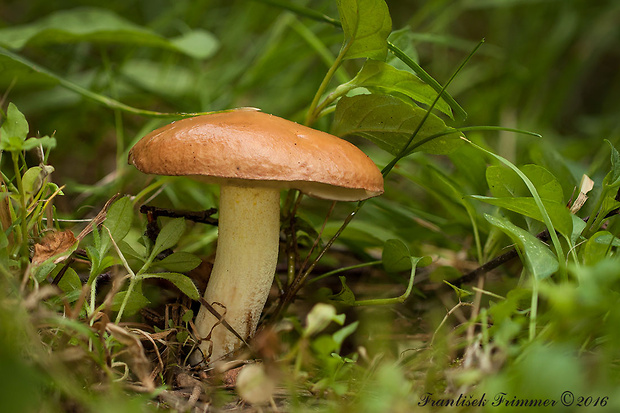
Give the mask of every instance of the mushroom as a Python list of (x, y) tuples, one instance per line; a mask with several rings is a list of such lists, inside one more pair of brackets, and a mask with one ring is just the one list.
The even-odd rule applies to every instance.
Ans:
[[(220, 186), (218, 237), (215, 260), (204, 298), (244, 340), (251, 338), (255, 331), (273, 281), (278, 257), (280, 224), (280, 190), (294, 188), (314, 197), (342, 201), (357, 201), (380, 195), (383, 191), (383, 177), (374, 162), (353, 144), (336, 137), (260, 111), (241, 109), (181, 119), (156, 130), (141, 139), (129, 152), (129, 163), (144, 173), (163, 175), (184, 175)], [(210, 362), (219, 359), (241, 347), (243, 342), (203, 305), (195, 320), (196, 329), (202, 340), (199, 347)]]

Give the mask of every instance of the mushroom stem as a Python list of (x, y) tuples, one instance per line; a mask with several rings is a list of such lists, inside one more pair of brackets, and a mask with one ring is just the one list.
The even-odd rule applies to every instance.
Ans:
[[(249, 339), (254, 334), (272, 284), (278, 257), (280, 221), (280, 201), (279, 190), (270, 188), (243, 187), (222, 185), (220, 191), (218, 238), (215, 260), (204, 298), (228, 323), (243, 339)], [(203, 305), (196, 318), (195, 323), (198, 333), (203, 340), (200, 347), (206, 359), (214, 361), (239, 348), (243, 343), (222, 324)], [(205, 339), (211, 333), (210, 340)]]

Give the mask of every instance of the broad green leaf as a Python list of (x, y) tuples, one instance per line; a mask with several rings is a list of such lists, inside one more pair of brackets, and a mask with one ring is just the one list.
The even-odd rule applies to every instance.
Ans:
[[(542, 222), (544, 222), (543, 216), (534, 198), (530, 197), (504, 197), (500, 198), (480, 196), (474, 195), (473, 198), (493, 205), (498, 206)], [(573, 225), (573, 220), (570, 212), (567, 207), (563, 204), (555, 201), (543, 199), (542, 202), (556, 230), (568, 238), (572, 237)]]
[(507, 234), (519, 248), (524, 258), (524, 264), (530, 273), (537, 279), (544, 279), (555, 273), (559, 269), (559, 264), (557, 258), (545, 244), (533, 235), (513, 224), (505, 218), (494, 217), (485, 213), (485, 218), (493, 225), (497, 227)]
[(186, 225), (183, 218), (176, 218), (167, 222), (161, 230), (158, 236), (157, 236), (155, 244), (151, 253), (151, 257), (154, 257), (163, 251), (172, 247), (177, 244), (185, 230)]
[(22, 145), (26, 138), (29, 131), (29, 127), (24, 115), (23, 115), (13, 103), (9, 103), (6, 116), (7, 116), (0, 128), (0, 150), (17, 151), (22, 151)]
[(22, 182), (24, 190), (27, 194), (32, 194), (36, 190), (38, 190), (41, 186), (43, 178), (43, 173), (42, 175), (43, 169), (37, 165), (36, 167), (32, 167), (27, 170), (24, 174), (22, 178)]
[(32, 137), (27, 139), (22, 145), (22, 149), (26, 151), (33, 149), (36, 147), (41, 146), (44, 148), (48, 148), (52, 149), (56, 147), (56, 139), (48, 136), (37, 138)]
[(563, 193), (567, 195), (572, 193), (575, 187), (579, 185), (579, 179), (575, 177), (567, 163), (567, 159), (559, 153), (556, 147), (551, 143), (543, 141), (539, 141), (536, 145), (532, 145), (529, 151), (529, 156), (533, 163), (542, 166), (555, 176), (563, 187)]
[(397, 272), (410, 270), (412, 265), (411, 258), (411, 254), (407, 246), (401, 241), (396, 239), (392, 239), (385, 242), (382, 257), (383, 265), (387, 272)]
[(0, 29), (0, 45), (13, 50), (20, 50), (27, 46), (35, 45), (42, 46), (53, 43), (66, 43), (89, 42), (127, 44), (136, 46), (159, 47), (182, 53), (195, 58), (204, 58), (213, 54), (217, 48), (217, 42), (213, 36), (203, 30), (188, 33), (171, 41), (150, 30), (133, 23), (117, 15), (110, 10), (87, 7), (58, 11), (29, 24)]
[[(426, 114), (426, 110), (410, 105), (395, 97), (387, 95), (366, 94), (350, 97), (344, 97), (339, 100), (336, 109), (332, 133), (338, 136), (348, 136), (353, 135), (363, 137), (370, 140), (378, 146), (393, 155), (398, 155), (416, 130)], [(424, 152), (434, 154), (448, 154), (463, 143), (457, 130), (449, 127), (437, 116), (430, 114), (407, 149), (412, 152)]]
[(607, 231), (600, 231), (591, 236), (582, 248), (581, 253), (583, 264), (588, 266), (593, 265), (611, 255), (610, 252), (611, 247), (620, 247), (620, 240)]
[[(532, 196), (526, 185), (516, 172), (509, 168), (496, 165), (488, 167), (486, 173), (487, 182), (492, 194), (496, 197), (525, 197)], [(546, 169), (540, 165), (528, 164), (519, 168), (528, 178), (533, 183), (541, 198), (562, 203), (564, 199), (562, 187), (558, 180)]]
[(111, 235), (117, 245), (123, 240), (131, 228), (131, 224), (133, 219), (133, 207), (129, 197), (123, 197), (114, 202), (109, 208), (106, 214), (105, 226), (108, 228), (109, 232), (104, 230), (101, 235), (102, 236), (101, 245), (101, 256), (105, 255), (110, 245), (109, 235)]
[(68, 267), (58, 284), (59, 288), (65, 292), (77, 291), (81, 291), (82, 283), (78, 275), (74, 269), (70, 267)]
[[(140, 288), (135, 287), (128, 299), (127, 303), (123, 311), (123, 315), (126, 316), (132, 315), (136, 313), (141, 309), (147, 306), (151, 302), (143, 294)], [(114, 295), (111, 307), (112, 311), (119, 311), (127, 293), (126, 289), (125, 291), (121, 291)]]
[(349, 306), (354, 306), (356, 302), (355, 294), (353, 292), (346, 283), (346, 276), (341, 276), (339, 277), (341, 284), (342, 290), (330, 297), (333, 301), (341, 302)]
[(32, 268), (32, 272), (33, 276), (39, 283), (43, 281), (52, 271), (56, 266), (56, 265), (52, 259), (50, 259)]
[[(514, 171), (523, 180), (531, 194), (539, 210), (544, 223), (546, 227), (558, 257), (564, 257), (564, 253), (562, 245), (558, 237), (552, 221), (536, 188), (529, 178), (513, 164), (505, 158), (494, 153), (470, 141), (467, 142), (471, 145), (499, 161)], [(564, 259), (560, 259), (559, 264), (559, 271), (561, 276), (564, 277), (567, 275), (566, 268), (566, 264)]]
[(71, 303), (77, 301), (81, 294), (82, 284), (80, 279), (77, 273), (73, 268), (69, 267), (64, 274), (58, 284), (58, 286), (62, 291), (66, 293), (64, 299)]
[(203, 29), (195, 29), (175, 38), (170, 39), (171, 43), (180, 51), (187, 55), (196, 59), (205, 59), (213, 55), (219, 47), (219, 41), (210, 33)]
[(577, 242), (583, 231), (586, 228), (587, 224), (584, 220), (579, 217), (578, 216), (571, 213), (571, 217), (573, 221), (573, 231), (570, 239), (573, 244)]
[(170, 271), (184, 273), (192, 270), (200, 265), (201, 261), (196, 255), (186, 252), (176, 252), (172, 254), (159, 261), (155, 262), (155, 265), (162, 267)]
[(595, 234), (590, 238), (596, 242), (607, 246), (620, 247), (620, 239), (607, 231), (602, 231)]
[(359, 321), (354, 321), (356, 322), (351, 323), (335, 332), (332, 336), (333, 339), (335, 343), (336, 343), (340, 346), (348, 336), (350, 336), (357, 328), (359, 324)]
[(157, 95), (161, 95), (178, 98), (190, 94), (194, 90), (197, 81), (195, 73), (187, 65), (167, 63), (163, 64), (144, 59), (135, 58), (123, 64), (121, 71), (122, 75), (133, 84), (145, 90)]
[(144, 279), (149, 278), (155, 278), (164, 279), (174, 284), (177, 288), (191, 299), (194, 300), (199, 300), (200, 296), (199, 292), (195, 285), (190, 278), (183, 274), (175, 273), (151, 273), (147, 274), (144, 274), (140, 277)]
[(346, 50), (345, 58), (349, 59), (358, 58), (369, 58), (379, 60), (385, 60), (388, 48), (387, 43), (387, 38), (391, 31), (392, 23), (388, 8), (384, 0), (337, 0), (337, 4), (341, 22), (345, 37), (343, 46)]
[[(380, 61), (374, 60), (367, 60), (361, 69), (352, 80), (339, 86), (334, 92), (338, 94), (339, 90), (345, 92), (356, 88), (363, 87), (373, 92), (378, 92), (386, 94), (391, 94), (402, 95), (420, 103), (430, 106), (436, 98), (437, 94), (434, 89), (425, 83), (413, 74), (407, 71), (397, 69), (390, 65)], [(435, 106), (439, 110), (449, 116), (453, 116), (450, 107), (444, 100), (439, 100)]]
[(186, 311), (185, 311), (182, 316), (181, 319), (183, 322), (188, 323), (194, 319), (194, 313), (191, 309)]

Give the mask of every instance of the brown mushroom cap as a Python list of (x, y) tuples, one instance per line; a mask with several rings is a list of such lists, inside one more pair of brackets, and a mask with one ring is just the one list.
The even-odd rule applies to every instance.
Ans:
[(129, 163), (144, 173), (163, 175), (189, 175), (210, 183), (243, 186), (260, 186), (280, 188), (296, 188), (309, 195), (332, 200), (351, 201), (366, 199), (383, 193), (383, 176), (372, 160), (354, 145), (339, 138), (263, 112), (247, 110), (236, 110), (182, 119), (160, 128), (143, 137), (129, 152)]

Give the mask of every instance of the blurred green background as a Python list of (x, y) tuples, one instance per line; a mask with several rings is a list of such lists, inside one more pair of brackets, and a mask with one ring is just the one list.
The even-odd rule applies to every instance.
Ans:
[[(196, 112), (250, 105), (299, 122), (325, 72), (329, 56), (337, 53), (341, 43), (340, 32), (328, 24), (300, 16), (259, 1), (111, 1), (107, 2), (69, 1), (4, 1), (0, 6), (0, 43), (10, 50), (17, 36), (27, 40), (12, 50), (66, 80), (135, 107), (168, 112)], [(512, 0), (442, 1), (388, 0), (395, 30), (408, 27), (413, 31), (411, 52), (416, 54), (422, 67), (440, 82), (445, 82), (464, 58), (483, 37), (486, 42), (448, 89), (469, 114), (465, 124), (517, 127), (542, 133), (547, 143), (571, 159), (586, 165), (596, 158), (603, 137), (617, 142), (619, 75), (620, 5), (614, 1), (559, 1)], [(96, 183), (112, 172), (122, 172), (121, 155), (138, 136), (156, 125), (144, 117), (117, 113), (57, 85), (55, 80), (25, 72), (3, 57), (0, 87), (7, 101), (14, 101), (36, 129), (45, 135), (57, 130), (58, 147), (50, 158), (61, 181), (86, 185)], [(188, 40), (188, 48), (203, 54), (197, 57), (131, 37), (95, 36), (94, 41), (64, 38), (52, 29), (42, 31), (52, 15), (78, 8), (93, 8), (113, 13), (122, 23), (171, 39), (192, 33), (201, 35)], [(519, 144), (514, 136), (502, 136), (492, 145), (508, 159), (527, 161), (530, 138)], [(336, 18), (335, 1), (291, 1)], [(359, 63), (350, 61), (337, 79), (343, 80), (354, 75)], [(69, 22), (80, 30), (87, 30), (91, 22)], [(328, 128), (328, 118), (317, 126)], [(78, 184), (66, 190), (84, 190)]]

